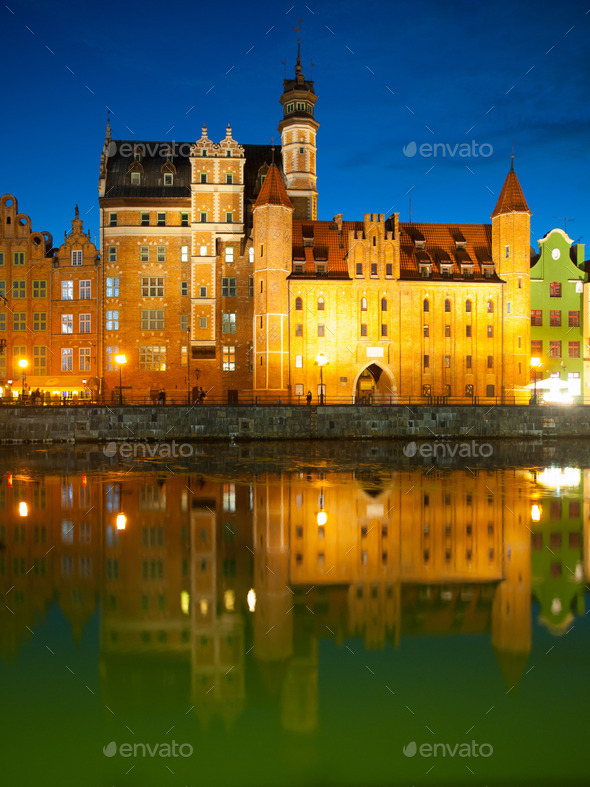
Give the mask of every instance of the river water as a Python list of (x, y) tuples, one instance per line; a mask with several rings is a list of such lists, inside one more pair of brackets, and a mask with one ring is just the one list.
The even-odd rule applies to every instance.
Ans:
[(587, 784), (590, 630), (588, 615), (590, 458), (584, 445), (503, 444), (473, 456), (405, 456), (395, 443), (344, 444), (191, 446), (190, 457), (139, 446), (122, 456), (120, 450), (23, 448), (0, 454), (0, 658), (2, 782), (7, 785), (294, 785), (496, 785)]

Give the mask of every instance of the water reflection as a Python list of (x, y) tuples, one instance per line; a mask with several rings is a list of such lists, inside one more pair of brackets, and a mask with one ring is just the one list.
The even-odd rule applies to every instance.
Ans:
[(5, 477), (0, 485), (0, 586), (7, 604), (0, 613), (2, 661), (14, 661), (55, 600), (69, 622), (76, 643), (95, 614), (100, 618), (99, 667), (101, 702), (114, 711), (177, 708), (194, 715), (206, 729), (217, 719), (231, 729), (262, 690), (272, 696), (283, 730), (306, 734), (319, 728), (320, 641), (330, 640), (343, 649), (352, 638), (362, 639), (365, 650), (406, 647), (410, 637), (487, 634), (508, 691), (520, 682), (533, 644), (531, 605), (538, 603), (538, 620), (554, 637), (567, 633), (577, 616), (584, 616), (584, 587), (589, 575), (588, 520), (584, 493), (590, 472), (509, 470), (354, 473), (264, 473), (254, 478), (154, 473), (90, 477), (83, 474)]

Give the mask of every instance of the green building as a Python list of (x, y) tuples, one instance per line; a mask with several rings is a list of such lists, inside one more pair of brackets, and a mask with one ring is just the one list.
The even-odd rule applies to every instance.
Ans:
[[(588, 277), (584, 267), (584, 245), (572, 246), (573, 242), (562, 229), (552, 229), (539, 242), (540, 251), (531, 268), (531, 383), (537, 378), (537, 394), (539, 402), (583, 403), (590, 376), (584, 374), (584, 356), (590, 355), (586, 350), (588, 343), (588, 315), (584, 305), (588, 296)], [(590, 391), (586, 397), (590, 402)]]

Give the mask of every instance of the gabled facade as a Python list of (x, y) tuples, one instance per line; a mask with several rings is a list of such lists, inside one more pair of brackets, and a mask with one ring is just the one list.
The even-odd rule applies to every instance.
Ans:
[[(572, 246), (573, 242), (562, 229), (553, 229), (539, 241), (540, 252), (531, 270), (531, 358), (537, 358), (540, 365), (532, 368), (531, 381), (536, 370), (539, 399), (547, 401), (567, 401), (582, 402), (589, 377), (583, 373), (586, 362), (589, 330), (588, 325), (589, 289), (588, 276), (584, 269), (584, 245)], [(546, 388), (548, 378), (555, 381), (551, 388)]]

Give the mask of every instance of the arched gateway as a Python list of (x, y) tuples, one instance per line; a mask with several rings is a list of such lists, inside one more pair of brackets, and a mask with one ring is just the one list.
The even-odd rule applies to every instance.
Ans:
[(353, 386), (354, 402), (360, 404), (385, 404), (397, 402), (397, 388), (395, 380), (390, 370), (385, 366), (377, 362), (372, 362), (359, 371), (355, 379)]

